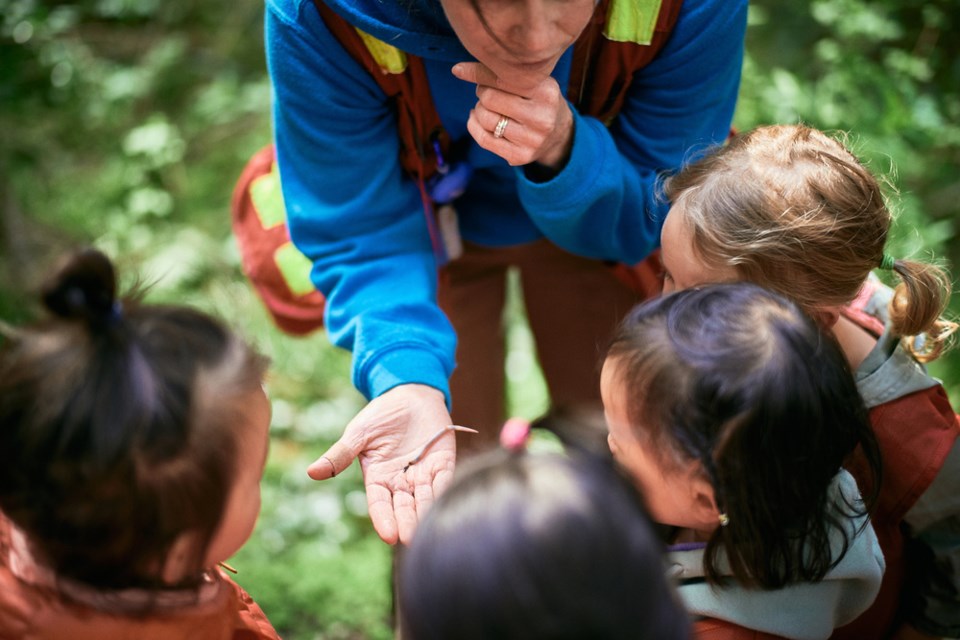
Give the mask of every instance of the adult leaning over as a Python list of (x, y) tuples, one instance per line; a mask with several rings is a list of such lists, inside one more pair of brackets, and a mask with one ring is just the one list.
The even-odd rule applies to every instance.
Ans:
[[(503, 417), (503, 340), (501, 320), (507, 267), (517, 266), (530, 322), (554, 407), (599, 406), (597, 348), (638, 296), (613, 275), (602, 255), (588, 254), (589, 236), (627, 234), (637, 263), (656, 247), (666, 206), (655, 194), (658, 172), (675, 168), (695, 150), (722, 141), (729, 129), (739, 85), (747, 0), (418, 0), (268, 0), (266, 22), (268, 64), (273, 84), (276, 152), (291, 239), (312, 262), (312, 281), (327, 299), (325, 323), (332, 342), (353, 352), (353, 383), (371, 401), (347, 426), (341, 439), (308, 469), (314, 479), (330, 478), (360, 457), (373, 525), (388, 543), (410, 539), (419, 513), (451, 479), (456, 452), (453, 432), (444, 432), (412, 466), (420, 449), (452, 422), (480, 429), (475, 446), (494, 442)], [(447, 208), (439, 223), (425, 212), (421, 186), (401, 166), (402, 141), (395, 100), (387, 97), (374, 75), (346, 50), (327, 24), (341, 20), (381, 42), (370, 46), (420, 57), (443, 133), (436, 138), (443, 157), (431, 159), (471, 177), (456, 202), (456, 220)], [(586, 33), (595, 13), (611, 38), (650, 39), (659, 47), (654, 59), (619, 83), (628, 87), (617, 115), (608, 123), (583, 114), (564, 94), (589, 85), (589, 65), (572, 70), (576, 39)], [(595, 212), (621, 210), (618, 229), (589, 224)], [(653, 32), (676, 19), (666, 34)]]

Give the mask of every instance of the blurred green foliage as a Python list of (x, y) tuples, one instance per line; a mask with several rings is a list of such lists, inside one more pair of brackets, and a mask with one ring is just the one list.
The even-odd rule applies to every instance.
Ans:
[[(229, 228), (228, 206), (233, 183), (246, 159), (269, 138), (269, 84), (263, 61), (261, 0), (230, 0), (178, 3), (144, 0), (41, 1), (4, 0), (0, 28), (0, 318), (21, 322), (35, 310), (30, 293), (55, 256), (71, 246), (93, 243), (115, 256), (126, 273), (153, 283), (152, 298), (193, 304), (222, 315), (274, 359), (269, 385), (274, 404), (273, 445), (264, 481), (264, 510), (255, 535), (234, 560), (239, 582), (248, 588), (286, 638), (390, 638), (390, 550), (375, 537), (365, 516), (365, 500), (357, 466), (332, 481), (314, 484), (303, 471), (335, 438), (364, 402), (349, 384), (349, 355), (331, 348), (321, 334), (298, 340), (275, 331), (244, 279)], [(849, 131), (852, 148), (891, 183), (890, 202), (899, 217), (891, 252), (898, 256), (937, 257), (956, 263), (960, 256), (956, 210), (960, 197), (960, 14), (954, 0), (809, 0), (792, 3), (756, 0), (751, 8), (743, 86), (735, 123), (742, 130), (762, 123), (803, 121), (826, 130)], [(513, 413), (534, 418), (546, 405), (546, 394), (533, 359), (530, 335), (516, 319), (510, 326), (509, 395)], [(956, 404), (960, 397), (960, 361), (955, 353), (934, 364)]]

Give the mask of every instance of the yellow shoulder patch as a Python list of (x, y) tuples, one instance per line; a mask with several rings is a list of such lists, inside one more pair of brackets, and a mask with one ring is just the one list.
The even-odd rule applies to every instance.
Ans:
[(364, 43), (381, 69), (382, 73), (401, 74), (406, 70), (407, 64), (407, 58), (406, 53), (366, 33), (359, 29), (356, 29)]
[(661, 0), (611, 0), (609, 7), (607, 20), (604, 30), (604, 35), (610, 40), (620, 42), (632, 42), (642, 45), (650, 45), (661, 8)]

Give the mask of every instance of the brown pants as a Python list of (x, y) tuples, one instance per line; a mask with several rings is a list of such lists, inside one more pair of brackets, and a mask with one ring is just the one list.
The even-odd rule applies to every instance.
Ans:
[(508, 269), (515, 266), (519, 272), (525, 308), (554, 410), (599, 405), (599, 358), (615, 326), (639, 298), (602, 263), (565, 252), (546, 240), (506, 248), (488, 248), (466, 243), (461, 257), (447, 265), (440, 274), (439, 303), (455, 328), (458, 338), (456, 357), (457, 365), (451, 380), (452, 416), (454, 423), (478, 428), (480, 436), (458, 434), (458, 451), (472, 453), (495, 445), (505, 417), (505, 322), (503, 317)]

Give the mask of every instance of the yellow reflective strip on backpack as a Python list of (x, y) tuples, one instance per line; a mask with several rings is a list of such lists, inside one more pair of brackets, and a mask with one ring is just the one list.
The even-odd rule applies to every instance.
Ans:
[(253, 180), (249, 187), (249, 191), (252, 203), (263, 228), (268, 229), (285, 223), (285, 210), (276, 163), (272, 164), (270, 172), (262, 175)]
[(615, 42), (632, 42), (642, 45), (649, 45), (652, 41), (661, 7), (661, 0), (611, 0), (604, 32), (605, 37)]
[(277, 249), (274, 254), (274, 261), (292, 293), (297, 296), (302, 296), (310, 293), (316, 289), (310, 278), (312, 264), (310, 260), (295, 247), (292, 243), (288, 241)]
[(384, 73), (399, 74), (403, 73), (407, 67), (407, 58), (406, 53), (366, 33), (359, 29), (356, 29), (364, 44), (370, 52), (372, 56)]

